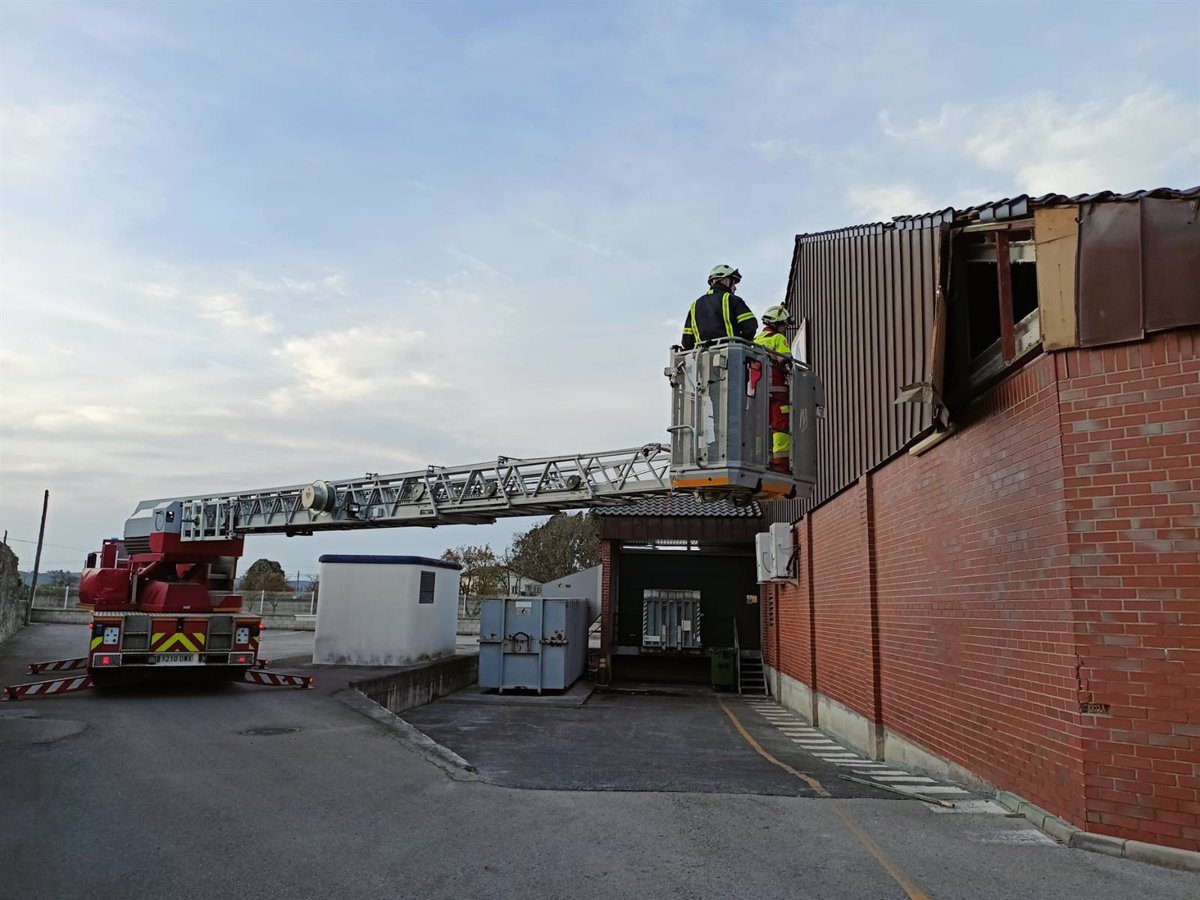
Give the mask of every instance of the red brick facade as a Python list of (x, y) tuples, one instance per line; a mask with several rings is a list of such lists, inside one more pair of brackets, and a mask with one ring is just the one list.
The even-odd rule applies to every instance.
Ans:
[(1164, 333), (1139, 344), (1045, 354), (975, 402), (953, 437), (919, 457), (901, 455), (853, 484), (797, 524), (799, 584), (766, 588), (778, 595), (773, 623), (765, 622), (764, 647), (768, 664), (877, 725), (1090, 831), (1200, 850), (1200, 329)]

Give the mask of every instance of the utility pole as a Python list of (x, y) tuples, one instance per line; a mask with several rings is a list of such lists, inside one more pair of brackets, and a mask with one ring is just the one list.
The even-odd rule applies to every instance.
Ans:
[(29, 599), (24, 624), (30, 625), (32, 617), (32, 611), (38, 578), (48, 506), (49, 490), (45, 489), (44, 495), (40, 526), (34, 565), (32, 573)]

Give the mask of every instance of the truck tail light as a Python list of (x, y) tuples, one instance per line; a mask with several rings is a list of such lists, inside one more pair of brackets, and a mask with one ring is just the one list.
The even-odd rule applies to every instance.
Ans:
[(94, 668), (109, 668), (120, 667), (122, 664), (122, 653), (98, 653), (93, 656), (92, 661)]
[(249, 652), (235, 652), (229, 654), (228, 665), (253, 665), (254, 661), (254, 654)]

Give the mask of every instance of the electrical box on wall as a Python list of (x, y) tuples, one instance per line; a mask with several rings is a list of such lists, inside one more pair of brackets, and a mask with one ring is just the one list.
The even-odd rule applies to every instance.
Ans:
[(760, 533), (755, 536), (757, 578), (759, 582), (787, 581), (795, 578), (794, 544), (792, 534), (792, 526), (788, 523), (777, 523), (770, 526), (770, 531)]
[(769, 531), (774, 558), (774, 570), (776, 579), (789, 579), (794, 577), (795, 573), (794, 547), (792, 525), (786, 522), (772, 524)]
[(757, 580), (759, 583), (770, 581), (774, 578), (774, 555), (770, 532), (762, 532), (755, 535), (755, 539)]

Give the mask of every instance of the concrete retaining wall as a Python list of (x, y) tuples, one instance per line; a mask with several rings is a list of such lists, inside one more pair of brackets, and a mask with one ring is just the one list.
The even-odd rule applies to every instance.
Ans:
[(7, 544), (0, 544), (0, 643), (5, 640), (22, 627), (27, 593), (22, 587), (18, 573), (18, 558)]
[(455, 656), (380, 677), (352, 682), (352, 687), (376, 703), (397, 714), (432, 701), (478, 681), (478, 654)]

